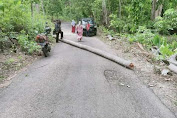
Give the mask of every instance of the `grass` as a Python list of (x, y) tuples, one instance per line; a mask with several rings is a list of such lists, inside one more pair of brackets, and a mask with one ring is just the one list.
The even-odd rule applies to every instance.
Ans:
[(0, 83), (5, 77), (1, 75), (0, 78)]
[(16, 61), (12, 58), (9, 58), (5, 63), (6, 65), (10, 65)]
[(177, 105), (177, 100), (175, 103), (176, 107)]

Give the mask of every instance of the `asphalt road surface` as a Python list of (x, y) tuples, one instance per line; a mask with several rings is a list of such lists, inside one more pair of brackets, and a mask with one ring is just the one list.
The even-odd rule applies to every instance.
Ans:
[[(21, 72), (12, 79), (13, 81), (7, 88), (0, 88), (0, 118), (175, 118), (175, 116), (154, 94), (151, 90), (141, 83), (134, 73), (134, 72), (108, 60), (94, 54), (60, 42), (56, 44), (48, 58), (43, 57), (29, 66), (27, 70)], [(78, 42), (84, 44), (115, 54), (112, 50), (98, 39), (98, 37), (84, 37), (82, 42)], [(71, 33), (69, 24), (65, 23), (62, 26), (64, 33), (64, 38), (75, 41), (77, 42), (76, 36), (77, 35)]]

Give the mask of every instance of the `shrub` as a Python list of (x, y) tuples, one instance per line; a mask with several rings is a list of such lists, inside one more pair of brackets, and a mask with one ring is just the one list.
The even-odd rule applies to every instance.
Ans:
[(156, 34), (152, 40), (152, 45), (155, 46), (160, 47), (161, 45), (165, 45), (166, 47), (167, 43), (167, 39), (163, 37), (161, 37), (161, 36), (157, 34), (157, 36)]
[(5, 63), (6, 65), (10, 65), (14, 63), (16, 61), (12, 58), (9, 58)]
[(150, 29), (146, 29), (146, 27), (141, 26), (141, 28), (140, 26), (138, 30), (137, 28), (137, 33), (132, 37), (134, 40), (135, 41), (140, 42), (140, 43), (149, 45), (152, 41), (155, 35), (152, 33)]
[(166, 20), (165, 20), (161, 17), (157, 17), (155, 21), (154, 28), (155, 26), (156, 31), (160, 33), (161, 34), (168, 34), (168, 30), (170, 29), (170, 25), (167, 24)]
[(177, 28), (177, 10), (173, 9), (168, 9), (164, 14), (164, 19), (168, 22), (166, 23), (170, 25), (172, 29)]
[[(3, 48), (5, 40), (7, 36), (11, 36), (8, 34), (12, 34), (12, 32), (18, 32), (19, 36), (17, 38), (22, 50), (25, 51), (26, 51), (30, 54), (31, 54), (39, 49), (39, 47), (34, 41), (34, 37), (39, 33), (45, 32), (44, 31), (44, 27), (46, 20), (47, 22), (47, 17), (46, 17), (39, 13), (36, 13), (34, 9), (33, 18), (31, 15), (30, 3), (28, 1), (12, 0), (2, 0), (4, 1), (0, 1), (0, 15), (4, 17), (0, 18), (0, 47), (2, 47)], [(10, 38), (14, 38), (13, 36)]]
[(158, 17), (155, 19), (155, 23), (154, 26), (157, 31), (162, 34), (168, 34), (170, 29), (171, 30), (177, 29), (177, 10), (171, 9), (167, 9), (169, 10), (165, 11), (163, 19), (162, 17)]
[(170, 47), (169, 45), (164, 46), (166, 45), (161, 45), (160, 50), (161, 55), (160, 56), (159, 55), (160, 59), (165, 59), (174, 54), (174, 53)]
[(93, 14), (93, 15), (96, 22), (99, 23), (101, 22), (101, 15), (100, 15), (102, 12), (102, 0), (96, 0), (91, 4), (92, 8), (91, 6)]
[(147, 28), (143, 26), (143, 28), (141, 25), (137, 31), (137, 32), (134, 36), (130, 36), (128, 39), (128, 40), (130, 43), (134, 42), (138, 42), (146, 45), (147, 48), (151, 48), (153, 46), (157, 46), (159, 48), (161, 55), (157, 55), (157, 59), (165, 59), (174, 54), (177, 53), (177, 43), (174, 39), (174, 41), (172, 41), (172, 43), (167, 40), (167, 38), (163, 37), (158, 34), (153, 34), (150, 29), (145, 29)]
[(33, 41), (28, 40), (28, 35), (25, 35), (24, 33), (18, 36), (18, 42), (20, 45), (22, 50), (28, 52), (28, 54), (31, 54), (35, 52), (39, 51), (39, 50), (41, 47), (37, 45), (37, 43)]
[(118, 19), (117, 15), (111, 14), (110, 17), (111, 19), (110, 24), (110, 28), (114, 29), (115, 31), (120, 33), (121, 32), (122, 32), (125, 25), (125, 22), (119, 18)]

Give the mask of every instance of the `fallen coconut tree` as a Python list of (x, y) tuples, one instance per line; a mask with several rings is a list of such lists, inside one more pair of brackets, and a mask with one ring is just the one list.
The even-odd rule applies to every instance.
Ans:
[(98, 49), (93, 48), (89, 46), (81, 44), (68, 40), (64, 39), (65, 40), (61, 39), (59, 40), (70, 45), (80, 48), (93, 53), (103, 57), (117, 63), (130, 69), (133, 69), (134, 68), (134, 64), (132, 62), (128, 61), (116, 56), (103, 51)]
[(173, 55), (172, 55), (168, 61), (169, 63), (168, 69), (169, 67), (169, 69), (177, 74), (177, 54)]
[(177, 74), (177, 66), (171, 63), (168, 67), (169, 69)]
[(177, 54), (173, 54), (175, 55), (172, 55), (168, 61), (170, 62), (168, 63), (171, 63), (177, 66)]

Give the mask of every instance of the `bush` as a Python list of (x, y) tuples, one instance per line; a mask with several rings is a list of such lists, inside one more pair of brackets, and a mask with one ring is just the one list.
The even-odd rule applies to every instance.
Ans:
[(46, 19), (43, 15), (37, 14), (35, 14), (33, 19), (29, 18), (31, 19), (26, 23), (28, 24), (25, 30), (26, 32), (27, 35), (28, 33), (28, 38), (31, 40), (33, 40), (35, 36), (39, 33), (40, 33), (44, 32), (45, 22), (47, 21), (47, 17)]
[(117, 17), (117, 15), (111, 14), (110, 17), (111, 19), (110, 24), (110, 28), (114, 29), (115, 31), (121, 33), (119, 32), (123, 32), (123, 29), (125, 25), (125, 22)]
[(154, 26), (157, 31), (161, 34), (169, 34), (169, 31), (172, 30), (173, 30), (177, 29), (177, 10), (171, 9), (167, 9), (169, 10), (165, 11), (163, 19), (162, 17), (158, 17), (155, 19), (155, 23)]
[(137, 32), (134, 36), (130, 36), (128, 39), (128, 40), (130, 43), (137, 42), (144, 44), (145, 44), (145, 46), (149, 49), (153, 46), (157, 46), (159, 48), (161, 55), (157, 56), (157, 59), (165, 59), (174, 54), (177, 53), (177, 42), (175, 40), (171, 42), (168, 41), (167, 38), (163, 37), (158, 34), (153, 34), (150, 29), (146, 29), (146, 27), (142, 26), (137, 30)]
[(156, 34), (152, 40), (152, 46), (155, 46), (160, 47), (161, 45), (165, 45), (166, 47), (167, 43), (167, 39), (163, 37), (161, 37), (161, 36), (157, 34), (157, 36)]
[(12, 58), (9, 58), (9, 59), (5, 61), (5, 63), (6, 65), (10, 65), (14, 63), (16, 61)]
[(173, 9), (168, 9), (164, 14), (164, 19), (168, 22), (166, 23), (170, 25), (172, 29), (177, 28), (177, 10)]
[(165, 59), (174, 54), (173, 50), (170, 48), (170, 45), (161, 45), (160, 50), (161, 56), (160, 54), (159, 59)]
[(25, 35), (24, 33), (18, 36), (18, 43), (20, 44), (22, 51), (25, 51), (29, 53), (27, 54), (31, 54), (40, 50), (41, 47), (37, 45), (37, 43), (33, 41), (29, 41), (28, 39), (28, 35)]
[(91, 4), (92, 8), (91, 6), (94, 18), (97, 23), (101, 23), (101, 15), (99, 14), (102, 14), (102, 0), (96, 0)]
[[(26, 51), (30, 54), (31, 54), (39, 49), (39, 47), (34, 41), (34, 39), (38, 33), (40, 33), (44, 32), (44, 26), (47, 19), (46, 17), (39, 13), (36, 13), (34, 9), (33, 17), (32, 18), (31, 13), (30, 2), (26, 1), (21, 2), (21, 0), (2, 0), (4, 1), (0, 1), (0, 15), (4, 17), (0, 18), (0, 36), (1, 34), (0, 41), (0, 47), (4, 48), (3, 47), (3, 42), (5, 42), (6, 37), (11, 35), (8, 35), (13, 33), (11, 32), (17, 32), (17, 34), (19, 34), (18, 38), (17, 38), (22, 50)], [(15, 37), (10, 37), (13, 38)], [(1, 35), (2, 34), (4, 35)]]
[(152, 33), (150, 29), (146, 29), (146, 27), (142, 26), (140, 26), (138, 30), (137, 28), (137, 33), (132, 37), (130, 38), (134, 38), (131, 40), (135, 41), (140, 42), (140, 43), (149, 45), (152, 41), (155, 35)]

